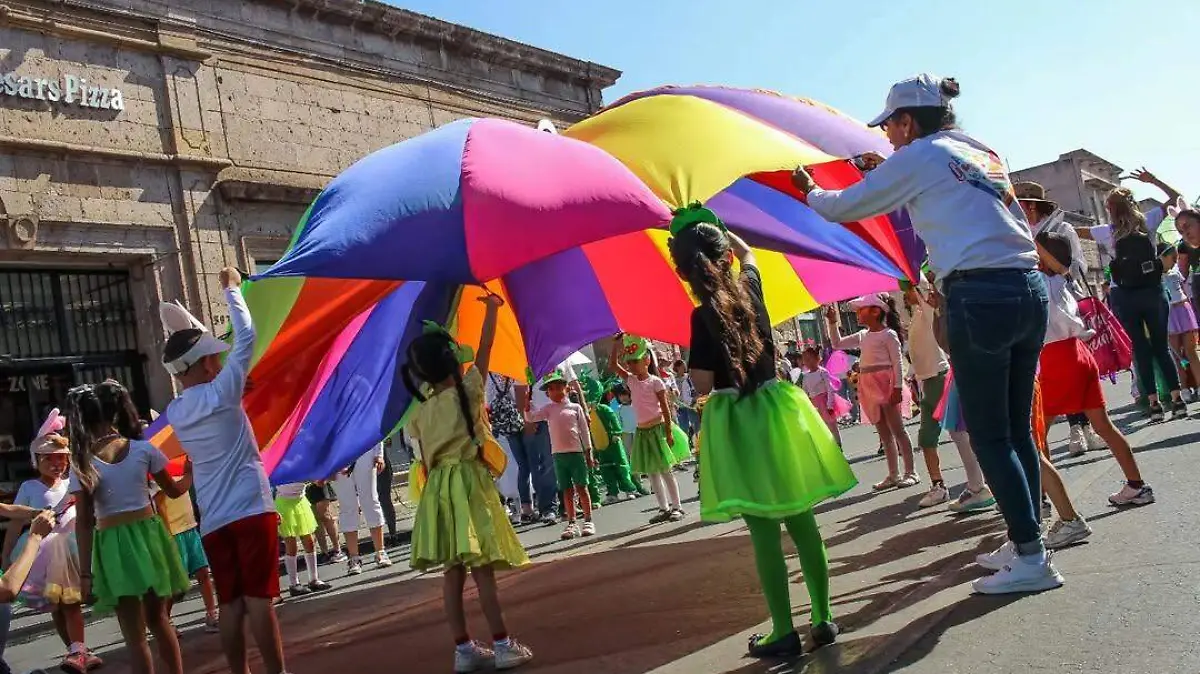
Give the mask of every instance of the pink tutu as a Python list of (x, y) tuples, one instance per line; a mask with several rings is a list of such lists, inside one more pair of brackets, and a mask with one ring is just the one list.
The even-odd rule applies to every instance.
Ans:
[[(847, 415), (851, 412), (853, 406), (848, 400), (839, 395), (822, 393), (815, 396), (810, 396), (810, 400), (821, 416), (827, 420), (831, 419), (835, 421)], [(832, 395), (834, 399), (832, 411), (830, 411), (826, 397), (828, 395)]]
[[(875, 424), (883, 419), (883, 409), (888, 405), (892, 391), (896, 390), (896, 383), (894, 371), (889, 368), (875, 371), (861, 373), (859, 377), (858, 392), (860, 406), (864, 420), (868, 423)], [(901, 417), (906, 419), (912, 417), (912, 398), (910, 388), (906, 385), (901, 387), (902, 397), (900, 404)]]
[[(80, 604), (82, 600), (79, 557), (74, 530), (75, 518), (75, 508), (71, 507), (59, 517), (55, 529), (41, 541), (38, 553), (18, 595), (18, 601), (36, 611), (49, 611), (59, 604)], [(19, 554), (28, 541), (28, 531), (18, 539), (13, 552), (13, 559)]]
[(1168, 335), (1184, 334), (1190, 332), (1197, 331), (1198, 327), (1197, 318), (1192, 308), (1188, 302), (1176, 304), (1170, 307), (1168, 318)]

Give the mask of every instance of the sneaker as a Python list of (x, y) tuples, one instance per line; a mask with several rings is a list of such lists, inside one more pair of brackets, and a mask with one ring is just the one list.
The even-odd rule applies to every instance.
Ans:
[(541, 523), (548, 525), (552, 525), (557, 524), (558, 518), (556, 514), (552, 509), (541, 514)]
[(1154, 423), (1164, 422), (1165, 418), (1164, 410), (1160, 402), (1156, 402), (1149, 405), (1150, 422)]
[(219, 632), (219, 615), (216, 613), (211, 613), (206, 615), (205, 620), (205, 632), (210, 634)]
[(680, 521), (685, 518), (685, 513), (679, 508), (673, 508), (670, 512), (668, 516), (668, 520), (672, 522), (676, 522)]
[(581, 532), (579, 525), (574, 522), (570, 522), (566, 527), (561, 535), (561, 540), (569, 540), (580, 536)]
[(596, 529), (594, 523), (590, 521), (585, 521), (580, 528), (581, 535), (584, 537), (588, 537), (596, 535)]
[(329, 559), (329, 563), (338, 564), (347, 562), (349, 558), (342, 550), (337, 550)]
[(942, 482), (938, 481), (933, 483), (932, 487), (926, 495), (922, 497), (918, 504), (918, 508), (927, 508), (944, 503), (949, 500), (949, 493)]
[(1047, 549), (1054, 550), (1060, 549), (1082, 541), (1092, 534), (1092, 530), (1083, 517), (1072, 520), (1058, 520), (1051, 525), (1044, 537), (1044, 544)]
[(320, 579), (309, 582), (307, 585), (308, 589), (313, 592), (323, 592), (331, 589), (333, 585)]
[(60, 667), (63, 671), (78, 674), (86, 674), (88, 666), (87, 659), (87, 655), (85, 651), (75, 653), (69, 653), (63, 659)]
[(661, 510), (649, 520), (650, 524), (664, 523), (670, 521), (671, 514), (671, 510)]
[(1172, 419), (1175, 420), (1184, 419), (1188, 417), (1188, 413), (1187, 404), (1181, 399), (1172, 402)]
[(1071, 424), (1069, 434), (1069, 443), (1068, 452), (1070, 457), (1077, 457), (1083, 455), (1087, 450), (1084, 439), (1083, 427)]
[(1107, 449), (1108, 445), (1093, 429), (1090, 425), (1083, 428), (1083, 443), (1087, 451), (1094, 451)]
[(1138, 506), (1147, 505), (1155, 502), (1155, 496), (1153, 490), (1150, 486), (1145, 484), (1140, 488), (1133, 488), (1126, 483), (1120, 491), (1110, 496), (1108, 501), (1115, 506)]
[(895, 475), (890, 475), (872, 486), (873, 490), (880, 491), (896, 487), (900, 483), (900, 478)]
[(993, 575), (975, 580), (971, 586), (976, 593), (992, 595), (1044, 591), (1061, 587), (1064, 582), (1063, 578), (1054, 566), (1049, 554), (1029, 557), (1016, 557)]
[(384, 568), (391, 567), (393, 563), (386, 551), (380, 551), (376, 556), (375, 560), (378, 566)]
[(358, 575), (362, 573), (362, 563), (360, 558), (356, 557), (349, 560), (347, 566), (347, 575)]
[(466, 648), (455, 648), (454, 670), (455, 674), (467, 674), (485, 668), (491, 667), (495, 660), (494, 652), (472, 641)]
[(920, 475), (914, 472), (904, 474), (896, 485), (900, 488), (905, 488), (917, 485), (922, 481)]
[(984, 486), (978, 492), (972, 492), (969, 488), (964, 488), (957, 499), (953, 502), (949, 504), (948, 509), (953, 512), (960, 513), (970, 512), (987, 509), (996, 503), (995, 499), (991, 491), (988, 487)]
[(1001, 547), (990, 553), (978, 555), (976, 558), (976, 563), (983, 568), (994, 571), (999, 571), (1014, 560), (1017, 557), (1015, 545), (1010, 541), (1006, 541)]
[(606, 506), (614, 505), (621, 502), (622, 499), (616, 495), (608, 495), (601, 503)]
[(309, 589), (303, 585), (297, 583), (290, 586), (288, 591), (291, 597), (299, 597), (307, 595), (311, 593)]
[(500, 671), (512, 669), (528, 662), (533, 659), (533, 653), (529, 648), (510, 637), (507, 644), (495, 644), (495, 669)]

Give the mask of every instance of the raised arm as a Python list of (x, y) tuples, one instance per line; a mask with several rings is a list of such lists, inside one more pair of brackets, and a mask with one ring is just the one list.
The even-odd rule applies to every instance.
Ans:
[(222, 402), (240, 405), (255, 347), (256, 336), (252, 319), (241, 290), (241, 275), (236, 269), (230, 267), (221, 271), (220, 278), (224, 289), (234, 333), (234, 344), (220, 372), (214, 381), (214, 386)]
[(840, 350), (855, 349), (859, 349), (861, 345), (861, 334), (859, 333), (843, 336), (840, 330), (840, 318), (839, 318), (836, 305), (831, 304), (826, 308), (825, 315), (832, 348)]
[(631, 376), (631, 372), (621, 364), (619, 356), (621, 355), (624, 333), (618, 333), (614, 338), (613, 345), (610, 351), (609, 365), (611, 370), (619, 375), (623, 380), (627, 380)]
[(807, 194), (808, 206), (829, 222), (851, 222), (894, 211), (908, 203), (925, 189), (924, 180), (928, 174), (921, 165), (925, 160), (919, 147), (908, 146), (899, 150), (864, 176), (861, 181), (843, 190), (824, 190), (818, 187), (802, 166), (793, 173), (793, 186)]
[(1166, 204), (1170, 206), (1183, 196), (1180, 192), (1167, 184), (1152, 173), (1143, 167), (1133, 171), (1128, 177), (1135, 180), (1158, 187), (1167, 197)]
[(755, 266), (756, 262), (755, 256), (748, 244), (736, 234), (729, 232), (728, 236), (733, 254), (742, 266), (748, 265)]
[(499, 295), (490, 292), (479, 299), (486, 306), (479, 347), (475, 359), (475, 366), (479, 371), (481, 377), (486, 381), (489, 373), (490, 357), (496, 332), (499, 308), (503, 305), (504, 301)]

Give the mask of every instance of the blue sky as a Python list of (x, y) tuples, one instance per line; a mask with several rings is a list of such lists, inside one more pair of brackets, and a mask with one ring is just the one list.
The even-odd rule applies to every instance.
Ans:
[[(1005, 2), (934, 0), (846, 0), (819, 3), (806, 0), (612, 0), (602, 3), (561, 0), (406, 0), (392, 4), (624, 71), (619, 83), (605, 92), (605, 101), (657, 85), (705, 83), (764, 88), (818, 99), (863, 120), (880, 111), (890, 83), (921, 71), (958, 77), (964, 92), (956, 105), (962, 126), (1005, 156), (1013, 169), (1051, 161), (1063, 152), (1084, 147), (1128, 170), (1144, 165), (1193, 200), (1200, 194), (1200, 82), (1195, 77), (1200, 60), (1200, 3), (1195, 0), (1012, 0)], [(1127, 182), (1143, 196), (1160, 196), (1155, 189)]]

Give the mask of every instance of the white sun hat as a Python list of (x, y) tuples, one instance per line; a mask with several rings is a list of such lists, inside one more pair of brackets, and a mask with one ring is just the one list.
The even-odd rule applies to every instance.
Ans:
[(166, 352), (163, 357), (164, 366), (171, 374), (177, 376), (184, 373), (193, 365), (208, 356), (223, 353), (230, 349), (228, 344), (212, 336), (208, 329), (193, 316), (178, 302), (162, 302), (160, 306), (160, 316), (169, 338), (176, 333), (186, 330), (196, 331), (190, 345), (181, 355), (168, 361)]

